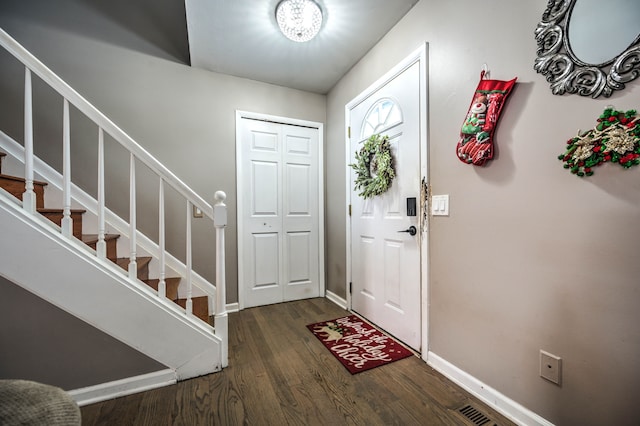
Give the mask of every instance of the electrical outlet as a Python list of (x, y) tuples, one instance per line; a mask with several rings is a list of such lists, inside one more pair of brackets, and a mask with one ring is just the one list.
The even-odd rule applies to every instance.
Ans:
[(558, 385), (559, 386), (561, 385), (562, 371), (562, 359), (559, 357), (540, 349), (540, 376), (545, 379)]

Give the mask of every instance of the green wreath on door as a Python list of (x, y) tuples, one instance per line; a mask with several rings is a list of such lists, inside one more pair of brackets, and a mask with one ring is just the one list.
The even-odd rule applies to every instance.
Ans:
[(385, 135), (374, 134), (365, 141), (361, 149), (355, 153), (355, 163), (348, 165), (354, 169), (356, 176), (354, 184), (354, 190), (359, 191), (359, 196), (367, 199), (385, 193), (390, 187), (395, 176), (394, 162), (390, 147), (389, 137)]

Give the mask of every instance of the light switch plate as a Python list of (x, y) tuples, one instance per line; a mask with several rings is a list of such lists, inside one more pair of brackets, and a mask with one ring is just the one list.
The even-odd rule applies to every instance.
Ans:
[(433, 195), (431, 201), (431, 210), (432, 216), (449, 216), (449, 195), (447, 194), (445, 195)]

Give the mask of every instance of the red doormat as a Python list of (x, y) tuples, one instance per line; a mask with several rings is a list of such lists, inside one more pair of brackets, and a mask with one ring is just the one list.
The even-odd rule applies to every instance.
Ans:
[(369, 323), (354, 315), (308, 325), (307, 327), (353, 375), (364, 371), (405, 358), (411, 356), (412, 352), (390, 337), (378, 330)]

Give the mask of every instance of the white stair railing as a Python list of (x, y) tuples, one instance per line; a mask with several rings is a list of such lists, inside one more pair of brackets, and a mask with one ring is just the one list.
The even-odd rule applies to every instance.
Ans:
[(71, 104), (98, 126), (98, 188), (97, 192), (98, 240), (96, 247), (97, 258), (106, 258), (105, 185), (104, 132), (109, 135), (130, 153), (130, 209), (129, 222), (130, 260), (128, 268), (129, 277), (135, 281), (137, 274), (136, 252), (137, 248), (136, 239), (139, 232), (136, 228), (136, 183), (135, 162), (140, 161), (158, 176), (160, 184), (159, 203), (159, 244), (160, 280), (157, 297), (166, 298), (165, 275), (165, 235), (166, 231), (164, 197), (165, 185), (169, 185), (187, 201), (187, 250), (186, 271), (187, 291), (186, 316), (192, 316), (192, 258), (191, 211), (195, 207), (207, 218), (212, 221), (216, 231), (216, 286), (200, 279), (197, 286), (215, 300), (215, 323), (214, 332), (223, 342), (223, 367), (227, 367), (227, 315), (226, 310), (224, 257), (224, 233), (227, 217), (224, 191), (215, 192), (216, 204), (214, 208), (197, 194), (116, 125), (4, 31), (0, 28), (0, 45), (25, 65), (24, 137), (25, 189), (23, 196), (23, 208), (34, 215), (36, 211), (36, 199), (34, 188), (33, 109), (32, 100), (32, 72), (62, 96), (63, 100), (63, 207), (62, 235), (72, 238), (71, 197), (71, 173), (69, 104)]

